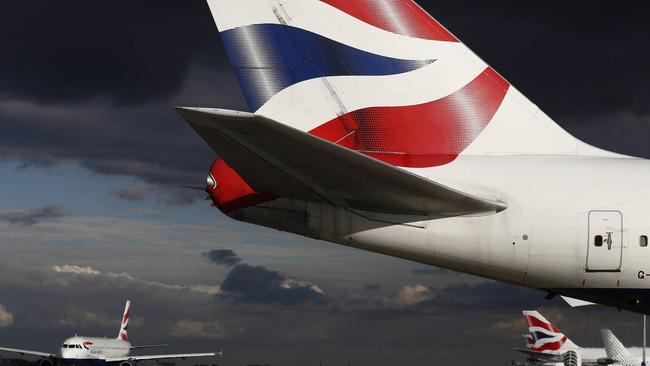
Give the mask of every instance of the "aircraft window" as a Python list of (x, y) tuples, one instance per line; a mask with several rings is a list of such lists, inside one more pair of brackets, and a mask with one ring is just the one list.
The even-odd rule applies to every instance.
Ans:
[(601, 235), (597, 235), (596, 237), (595, 235), (594, 245), (597, 247), (601, 247), (603, 244), (603, 236)]
[(76, 348), (81, 349), (82, 349), (81, 345), (76, 345)]
[(647, 247), (648, 245), (648, 236), (644, 235), (643, 234), (640, 238), (639, 245), (642, 247)]
[(61, 347), (64, 348), (68, 348), (68, 346), (69, 345), (65, 344)]

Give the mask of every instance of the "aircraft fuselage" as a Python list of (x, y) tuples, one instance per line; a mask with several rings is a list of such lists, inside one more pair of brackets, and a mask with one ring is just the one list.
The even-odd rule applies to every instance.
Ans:
[(362, 249), (489, 278), (539, 289), (640, 312), (650, 313), (650, 249), (647, 245), (650, 234), (650, 187), (644, 183), (650, 180), (650, 162), (644, 159), (587, 157), (558, 155), (517, 155), (513, 156), (463, 156), (444, 166), (410, 171), (439, 183), (476, 195), (502, 200), (508, 204), (502, 212), (448, 218), (420, 217), (359, 211), (322, 204), (280, 198), (274, 201), (246, 208), (230, 215), (236, 219)]

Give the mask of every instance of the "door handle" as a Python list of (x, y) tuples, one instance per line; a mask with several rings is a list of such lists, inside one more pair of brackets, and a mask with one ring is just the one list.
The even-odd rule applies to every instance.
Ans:
[(613, 241), (612, 240), (612, 232), (607, 232), (607, 237), (606, 241), (608, 249), (609, 250), (613, 249), (612, 248)]

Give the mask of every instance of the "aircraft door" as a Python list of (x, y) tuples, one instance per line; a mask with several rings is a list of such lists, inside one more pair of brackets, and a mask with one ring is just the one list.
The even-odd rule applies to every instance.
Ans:
[(588, 233), (589, 231), (586, 269), (590, 272), (615, 272), (620, 271), (621, 266), (623, 245), (622, 243), (623, 223), (622, 213), (618, 211), (591, 211), (589, 214)]

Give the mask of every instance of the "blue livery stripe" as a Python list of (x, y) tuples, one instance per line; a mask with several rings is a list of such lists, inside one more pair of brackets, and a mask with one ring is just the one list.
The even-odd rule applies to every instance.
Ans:
[(548, 338), (553, 338), (557, 336), (555, 335), (550, 335), (540, 331), (535, 331), (533, 334), (535, 340), (540, 340)]
[(379, 55), (360, 50), (308, 31), (299, 28), (277, 24), (256, 24), (228, 30), (220, 34), (224, 43), (232, 65), (237, 75), (243, 92), (251, 111), (255, 111), (273, 96), (282, 90), (294, 84), (307, 80), (321, 77), (357, 75), (362, 76), (378, 76), (400, 74), (421, 68), (434, 62), (436, 60), (403, 60)]

